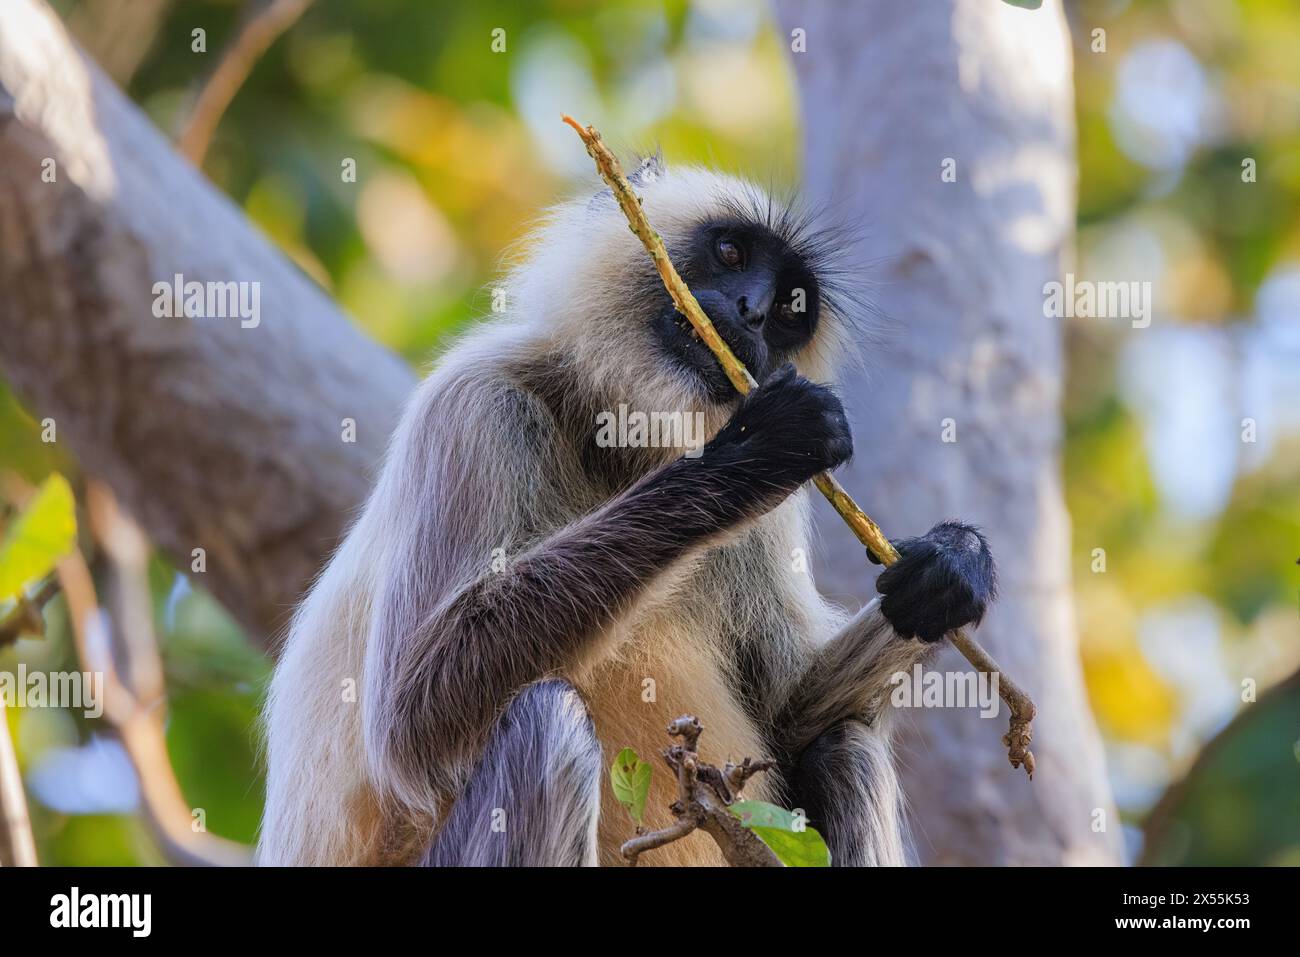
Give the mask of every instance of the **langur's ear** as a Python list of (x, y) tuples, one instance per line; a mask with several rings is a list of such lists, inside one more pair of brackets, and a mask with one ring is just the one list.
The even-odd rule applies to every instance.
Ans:
[(657, 148), (652, 154), (645, 156), (640, 159), (636, 169), (628, 177), (629, 181), (633, 186), (644, 187), (661, 179), (666, 172), (666, 168), (661, 149)]
[[(628, 176), (628, 180), (634, 188), (643, 188), (663, 178), (667, 171), (661, 149), (657, 147), (653, 153), (639, 158), (636, 167)], [(607, 203), (613, 203), (613, 194), (611, 189), (605, 188), (593, 196), (588, 205), (588, 212), (593, 211)]]

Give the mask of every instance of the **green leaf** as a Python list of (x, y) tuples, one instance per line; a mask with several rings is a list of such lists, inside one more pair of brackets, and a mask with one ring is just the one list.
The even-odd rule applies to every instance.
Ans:
[(11, 524), (0, 547), (0, 600), (12, 598), (22, 593), (24, 589), (50, 573), (58, 561), (72, 549), (76, 534), (75, 500), (68, 482), (59, 473), (52, 473), (41, 486), (29, 504)]
[(1019, 7), (1032, 10), (1041, 8), (1042, 0), (1003, 0), (1008, 4)]
[(804, 817), (769, 803), (758, 801), (740, 801), (730, 805), (730, 810), (771, 849), (782, 863), (791, 867), (829, 867), (831, 860), (829, 849), (819, 833), (807, 825)]
[(617, 757), (610, 770), (611, 782), (616, 799), (625, 807), (635, 823), (639, 826), (643, 823), (643, 818), (652, 772), (651, 766), (641, 760), (633, 748), (624, 748)]

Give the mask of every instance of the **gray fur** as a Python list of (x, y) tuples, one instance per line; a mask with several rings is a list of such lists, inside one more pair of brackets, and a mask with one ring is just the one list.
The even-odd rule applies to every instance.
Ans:
[(592, 721), (575, 689), (563, 680), (551, 679), (532, 684), (518, 693), (495, 725), (484, 752), (422, 863), (428, 866), (578, 866), (595, 864), (602, 756)]
[(903, 801), (894, 768), (890, 736), (860, 720), (847, 718), (819, 736), (800, 754), (789, 783), (792, 804), (801, 809), (826, 840), (834, 866), (901, 866), (906, 864), (903, 819)]
[(829, 641), (814, 652), (776, 714), (773, 725), (779, 730), (781, 753), (796, 755), (824, 733), (849, 718), (859, 719), (869, 725), (876, 723), (885, 709), (885, 701), (893, 675), (908, 671), (931, 652), (931, 647), (918, 641), (900, 640), (880, 611), (880, 600), (876, 598)]

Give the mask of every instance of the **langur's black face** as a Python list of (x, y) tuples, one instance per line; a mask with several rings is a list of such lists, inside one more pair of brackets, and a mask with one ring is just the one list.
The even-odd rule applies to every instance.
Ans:
[[(726, 342), (759, 382), (809, 343), (817, 330), (820, 300), (817, 278), (804, 257), (767, 226), (737, 218), (711, 220), (700, 224), (684, 243), (669, 252), (699, 303)], [(690, 324), (665, 296), (665, 304), (654, 316), (653, 327), (657, 342), (667, 359), (699, 382), (710, 401), (722, 403), (734, 399), (735, 391), (710, 350), (699, 340)]]

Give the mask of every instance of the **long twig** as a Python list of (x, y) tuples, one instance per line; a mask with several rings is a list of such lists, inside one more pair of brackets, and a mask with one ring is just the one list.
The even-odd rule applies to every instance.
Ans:
[(257, 60), (286, 29), (293, 25), (311, 4), (312, 0), (269, 0), (244, 22), (235, 38), (224, 51), (218, 64), (203, 86), (177, 138), (177, 149), (197, 166), (201, 165), (215, 131), (224, 113), (247, 78)]
[[(0, 866), (36, 866), (37, 860), (24, 789), (13, 743), (9, 731), (4, 698), (0, 695)], [(0, 648), (24, 636), (43, 637), (45, 626), (43, 612), (45, 606), (60, 590), (57, 578), (52, 576), (43, 582), (29, 595), (20, 595), (15, 606), (0, 624)]]
[[(0, 695), (0, 866), (35, 866), (37, 861), (24, 789), (8, 724), (4, 697)], [(24, 635), (44, 635), (43, 607), (59, 591), (56, 579), (45, 581), (31, 596), (20, 596), (15, 606), (0, 625), (0, 648)]]
[(661, 755), (678, 780), (678, 797), (670, 809), (676, 820), (665, 828), (639, 834), (625, 842), (620, 849), (623, 857), (635, 867), (641, 854), (681, 839), (698, 829), (711, 835), (729, 865), (741, 867), (784, 867), (772, 850), (729, 809), (746, 781), (754, 774), (772, 768), (772, 762), (746, 760), (740, 765), (728, 764), (719, 769), (701, 759), (697, 752), (697, 742), (704, 729), (693, 715), (683, 715), (671, 723), (667, 730), (670, 736), (681, 738), (683, 743), (666, 749)]
[(125, 679), (117, 670), (111, 639), (104, 648), (90, 641), (89, 624), (100, 612), (91, 576), (80, 551), (75, 551), (59, 565), (79, 654), (87, 669), (103, 673), (104, 715), (116, 728), (139, 779), (145, 814), (167, 858), (175, 863), (194, 866), (241, 866), (251, 863), (251, 851), (236, 842), (193, 828), (192, 810), (184, 798), (169, 757), (165, 735), (166, 700), (164, 674), (155, 635), (147, 579), (147, 543), (141, 530), (121, 512), (111, 492), (102, 483), (92, 482), (87, 485), (87, 509), (92, 531), (109, 559), (116, 594), (112, 606), (111, 638), (120, 637), (119, 655), (124, 665)]
[[(678, 311), (684, 315), (718, 360), (731, 383), (743, 396), (758, 383), (730, 349), (672, 264), (661, 237), (649, 223), (641, 203), (617, 159), (593, 126), (583, 126), (567, 114), (561, 119), (578, 133), (604, 181), (609, 185), (632, 230), (648, 251)], [(1037, 709), (1027, 694), (999, 668), (993, 658), (962, 628), (946, 636), (978, 671), (998, 675), (999, 693), (1010, 709), (1010, 729), (1003, 738), (1012, 767), (1024, 766), (1031, 779), (1035, 763), (1029, 745), (1032, 735), (1031, 723)], [(900, 559), (897, 551), (879, 528), (829, 472), (820, 473), (812, 481), (858, 538), (886, 567)]]
[[(9, 728), (4, 697), (0, 695), (0, 866), (36, 866), (38, 862), (22, 778)], [(44, 581), (31, 595), (20, 595), (14, 607), (0, 624), (0, 648), (26, 635), (44, 636), (43, 608), (59, 591), (57, 579), (51, 578)]]
[[(87, 488), (87, 505), (92, 530), (108, 556), (119, 594), (107, 643), (94, 640), (92, 625), (102, 614), (92, 575), (81, 552), (75, 549), (59, 561), (55, 572), (66, 601), (76, 649), (84, 668), (103, 677), (103, 714), (116, 730), (139, 780), (145, 817), (167, 859), (176, 864), (234, 866), (250, 864), (251, 853), (245, 846), (194, 828), (191, 808), (185, 801), (168, 754), (165, 733), (165, 689), (149, 603), (146, 570), (147, 550), (142, 532), (121, 513), (106, 486), (92, 481)], [(20, 502), (34, 491), (11, 472), (1, 476), (7, 497)], [(129, 681), (139, 683), (133, 688), (119, 675), (116, 661), (120, 655)], [(111, 638), (122, 635), (122, 645), (116, 655)]]
[(13, 743), (10, 735), (4, 698), (0, 695), (0, 866), (37, 866), (37, 860), (24, 789)]

